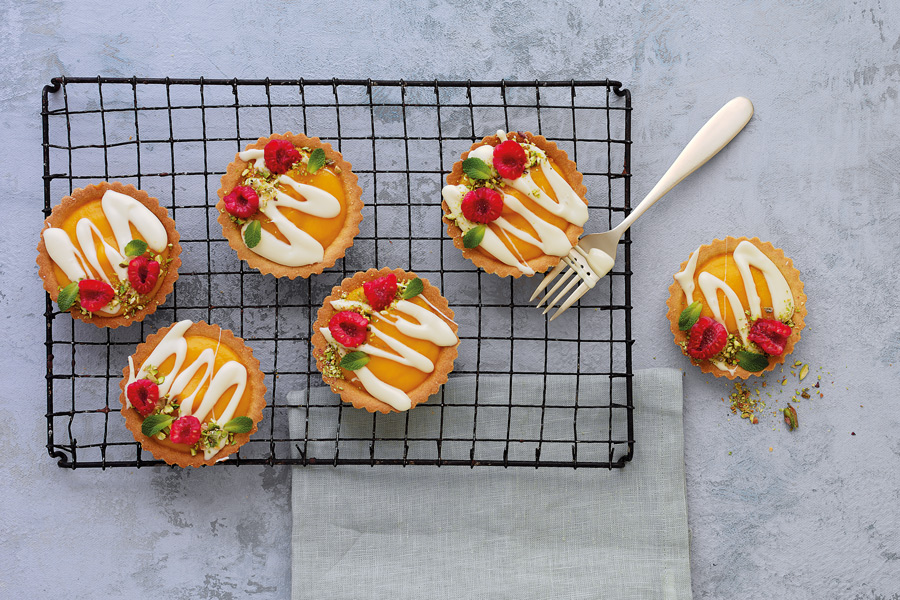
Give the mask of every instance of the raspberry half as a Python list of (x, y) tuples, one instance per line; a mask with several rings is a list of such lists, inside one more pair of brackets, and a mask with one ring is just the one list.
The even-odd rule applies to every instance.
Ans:
[(128, 385), (126, 392), (127, 397), (132, 406), (143, 416), (147, 416), (155, 410), (159, 399), (159, 389), (156, 383), (147, 379), (140, 379)]
[(363, 289), (366, 297), (373, 310), (380, 311), (389, 306), (396, 296), (397, 288), (397, 279), (395, 274), (389, 273), (388, 275), (363, 283)]
[(369, 322), (364, 316), (359, 313), (351, 311), (343, 311), (334, 315), (329, 322), (329, 330), (336, 341), (342, 345), (349, 348), (357, 347), (365, 342), (367, 335), (367, 330)]
[(500, 193), (492, 189), (482, 187), (469, 192), (464, 197), (461, 204), (462, 213), (468, 220), (479, 223), (489, 223), (494, 221), (500, 216), (503, 206), (503, 198)]
[(223, 199), (226, 210), (229, 214), (241, 219), (247, 219), (256, 213), (259, 208), (259, 200), (258, 195), (252, 187), (248, 186), (237, 186), (227, 195)]
[(702, 317), (690, 328), (687, 350), (688, 354), (693, 358), (698, 359), (708, 359), (714, 356), (724, 349), (727, 343), (728, 336), (725, 327), (720, 323), (709, 317)]
[(94, 312), (98, 311), (107, 305), (114, 298), (115, 293), (112, 287), (104, 281), (98, 280), (85, 279), (78, 282), (79, 294), (79, 302), (82, 308), (89, 312)]
[(170, 440), (175, 443), (191, 445), (199, 441), (201, 434), (201, 425), (199, 420), (195, 417), (191, 415), (186, 415), (177, 419), (171, 424), (170, 435)]
[(493, 165), (502, 178), (509, 179), (515, 179), (519, 177), (524, 173), (525, 167), (528, 161), (526, 153), (524, 149), (517, 141), (510, 140), (501, 143), (494, 148), (493, 157)]
[(141, 255), (132, 259), (128, 265), (128, 279), (134, 289), (140, 294), (148, 294), (153, 290), (159, 278), (160, 270), (160, 264), (156, 261), (151, 259), (145, 255)]
[(271, 172), (278, 174), (285, 173), (291, 169), (295, 163), (301, 160), (300, 154), (290, 141), (286, 140), (276, 139), (268, 142), (264, 149), (264, 158), (266, 166)]
[(752, 325), (748, 335), (748, 339), (756, 344), (766, 353), (774, 356), (781, 355), (784, 351), (788, 339), (792, 331), (791, 327), (775, 319), (759, 319)]

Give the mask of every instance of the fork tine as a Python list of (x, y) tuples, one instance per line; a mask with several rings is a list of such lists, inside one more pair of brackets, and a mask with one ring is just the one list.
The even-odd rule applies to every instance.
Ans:
[[(534, 307), (539, 308), (543, 303), (548, 301), (559, 288), (574, 274), (577, 272), (569, 265), (570, 267), (559, 279), (556, 283)], [(563, 261), (568, 260), (565, 257)]]
[(587, 284), (583, 282), (569, 297), (563, 305), (550, 317), (549, 321), (551, 322), (560, 315), (582, 297), (590, 288)]
[(566, 264), (561, 258), (557, 265), (550, 272), (546, 274), (541, 282), (534, 292), (529, 300), (530, 303), (537, 298), (541, 291), (545, 289), (566, 266)]
[(542, 314), (546, 314), (577, 284), (582, 280), (578, 277), (574, 277), (553, 299), (547, 305), (544, 310)]

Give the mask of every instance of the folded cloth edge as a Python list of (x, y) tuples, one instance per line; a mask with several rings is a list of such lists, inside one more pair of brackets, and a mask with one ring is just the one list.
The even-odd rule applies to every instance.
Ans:
[[(386, 580), (373, 587), (371, 578), (381, 565), (392, 566), (390, 560), (336, 561), (335, 537), (350, 527), (363, 530), (357, 542), (366, 541), (377, 558), (379, 545), (390, 546), (404, 535), (381, 530), (384, 520), (396, 513), (388, 509), (381, 513), (381, 523), (368, 523), (369, 518), (379, 519), (378, 514), (357, 518), (349, 517), (335, 497), (344, 493), (334, 487), (348, 486), (369, 502), (381, 502), (379, 494), (391, 487), (386, 481), (397, 483), (400, 490), (435, 490), (435, 481), (453, 479), (466, 483), (500, 481), (498, 490), (522, 489), (529, 497), (563, 503), (570, 500), (579, 514), (585, 513), (583, 500), (607, 488), (628, 485), (629, 472), (636, 472), (654, 449), (653, 441), (641, 438), (650, 432), (643, 420), (654, 414), (660, 434), (674, 444), (661, 453), (672, 476), (660, 475), (668, 488), (657, 503), (645, 484), (637, 488), (642, 495), (627, 500), (665, 513), (661, 528), (651, 536), (642, 539), (661, 559), (655, 561), (645, 547), (634, 548), (638, 562), (609, 558), (622, 568), (624, 576), (605, 574), (599, 576), (586, 573), (555, 582), (558, 597), (587, 598), (616, 594), (619, 598), (691, 598), (689, 550), (685, 488), (682, 415), (682, 371), (674, 369), (637, 370), (634, 380), (636, 450), (633, 463), (620, 470), (607, 471), (559, 469), (446, 468), (416, 467), (297, 467), (293, 474), (293, 598), (343, 598), (367, 588), (370, 597), (415, 597), (423, 590)], [(602, 547), (584, 546), (573, 531), (567, 545), (548, 538), (545, 530), (536, 529), (543, 538), (530, 540), (525, 533), (520, 539), (508, 541), (522, 552), (508, 554), (507, 561), (522, 560), (522, 565), (511, 564), (512, 570), (525, 565), (532, 570), (550, 569), (550, 564), (526, 565), (533, 552), (532, 542), (546, 544), (565, 555), (569, 546), (605, 555)], [(475, 576), (470, 579), (478, 588), (466, 588), (470, 594), (477, 589), (498, 598), (528, 597), (526, 589)], [(437, 574), (413, 578), (420, 583), (429, 579), (434, 593), (459, 594), (464, 585)], [(567, 486), (563, 495), (540, 484), (543, 478)], [(447, 569), (446, 555), (425, 563)], [(411, 522), (406, 531), (406, 543), (418, 539)], [(332, 521), (322, 532), (312, 529), (311, 522)], [(366, 573), (364, 587), (354, 588), (352, 580)], [(371, 553), (353, 547), (349, 553), (357, 558)], [(492, 507), (502, 525), (504, 508)], [(433, 532), (423, 532), (423, 539), (439, 539)], [(309, 509), (313, 506), (330, 506), (330, 510)], [(457, 540), (451, 535), (449, 552)], [(487, 527), (498, 525), (492, 521), (481, 524)], [(473, 534), (480, 535), (485, 529), (476, 529)], [(645, 522), (644, 529), (656, 529)], [(343, 574), (335, 580), (335, 570)], [(636, 563), (640, 568), (628, 572)], [(451, 486), (443, 492), (452, 493)]]

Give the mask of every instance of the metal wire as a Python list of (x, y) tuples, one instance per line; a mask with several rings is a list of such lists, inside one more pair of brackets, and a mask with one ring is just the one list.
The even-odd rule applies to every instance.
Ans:
[[(498, 129), (530, 130), (554, 140), (577, 161), (589, 190), (591, 222), (613, 223), (630, 211), (631, 95), (617, 81), (426, 81), (121, 78), (55, 78), (43, 91), (44, 215), (72, 189), (103, 179), (132, 183), (159, 199), (178, 224), (183, 251), (178, 283), (165, 304), (138, 326), (102, 330), (60, 313), (46, 295), (47, 404), (47, 451), (64, 468), (140, 467), (163, 464), (141, 450), (119, 416), (119, 383), (127, 358), (148, 334), (179, 319), (205, 320), (232, 329), (252, 347), (266, 377), (267, 405), (259, 431), (226, 464), (503, 466), (620, 468), (633, 458), (630, 236), (622, 238), (622, 270), (613, 270), (603, 283), (551, 326), (526, 301), (535, 282), (484, 274), (465, 261), (447, 238), (440, 222), (440, 189), (447, 172), (473, 141)], [(317, 309), (334, 284), (354, 272), (383, 265), (413, 270), (440, 286), (460, 322), (461, 348), (452, 377), (470, 377), (472, 398), (451, 400), (443, 391), (424, 405), (402, 415), (378, 416), (344, 407), (337, 397), (317, 403), (309, 392), (322, 381), (308, 346)], [(283, 280), (261, 275), (238, 260), (221, 235), (214, 206), (220, 178), (234, 153), (259, 137), (288, 130), (303, 131), (333, 144), (353, 165), (364, 191), (364, 220), (354, 245), (333, 269), (307, 280)], [(584, 393), (588, 379), (608, 377), (607, 394)], [(540, 398), (523, 398), (518, 392), (525, 381), (542, 384)], [(291, 412), (303, 425), (301, 435), (292, 436), (287, 421)], [(485, 376), (503, 393), (485, 393)]]

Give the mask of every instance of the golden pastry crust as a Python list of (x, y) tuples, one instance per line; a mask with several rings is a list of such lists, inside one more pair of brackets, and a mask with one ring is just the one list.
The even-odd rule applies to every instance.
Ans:
[(224, 197), (240, 183), (243, 171), (250, 165), (236, 154), (235, 160), (228, 165), (226, 172), (222, 177), (216, 207), (220, 214), (217, 219), (222, 228), (223, 234), (240, 259), (264, 274), (293, 279), (299, 277), (306, 278), (333, 266), (336, 261), (344, 256), (347, 249), (353, 245), (355, 236), (359, 233), (359, 225), (362, 219), (362, 190), (358, 184), (358, 178), (352, 171), (352, 165), (328, 144), (317, 138), (289, 132), (259, 138), (257, 142), (246, 146), (244, 150), (263, 149), (269, 141), (277, 139), (290, 141), (295, 147), (322, 148), (327, 158), (333, 161), (333, 166), (340, 168), (340, 176), (345, 196), (346, 212), (344, 225), (337, 237), (325, 250), (323, 261), (298, 267), (289, 267), (270, 260), (256, 253), (246, 245), (242, 237), (240, 227), (233, 221), (225, 210)]
[[(365, 282), (394, 273), (399, 281), (406, 281), (418, 277), (415, 273), (397, 269), (383, 268), (379, 270), (371, 269), (365, 272), (358, 272), (352, 277), (344, 279), (339, 286), (335, 286), (319, 310), (313, 329), (312, 341), (317, 367), (323, 374), (323, 380), (333, 391), (341, 396), (342, 401), (350, 403), (356, 408), (362, 408), (370, 412), (388, 413), (393, 412), (401, 412), (342, 379), (329, 377), (324, 374), (326, 366), (324, 355), (328, 343), (319, 329), (327, 327), (335, 311), (330, 302), (339, 299), (344, 293), (348, 293), (362, 286)], [(441, 348), (435, 363), (434, 371), (419, 385), (407, 393), (411, 400), (411, 408), (425, 401), (447, 382), (449, 373), (453, 371), (453, 363), (458, 354), (458, 344)], [(431, 284), (427, 279), (421, 278), (424, 286), (422, 294), (426, 299), (451, 320), (449, 325), (458, 338), (458, 325), (452, 321), (454, 314), (447, 301), (441, 294), (439, 289)]]
[[(534, 135), (529, 132), (510, 132), (507, 138), (533, 144), (542, 150), (562, 171), (566, 180), (578, 196), (587, 204), (586, 194), (587, 189), (583, 182), (583, 175), (578, 171), (575, 163), (569, 159), (567, 153), (561, 149), (553, 142), (540, 135)], [(517, 278), (523, 275), (522, 271), (480, 251), (476, 248), (465, 248), (463, 241), (464, 233), (449, 216), (451, 211), (446, 201), (442, 199), (443, 220), (447, 225), (448, 234), (453, 238), (454, 245), (461, 250), (464, 257), (486, 272), (496, 274), (502, 277), (510, 276)], [(472, 145), (470, 149), (461, 155), (460, 161), (456, 162), (447, 178), (447, 185), (458, 185), (463, 178), (462, 163), (474, 149), (485, 144), (495, 146), (502, 140), (496, 135), (490, 135)], [(557, 265), (561, 257), (548, 255), (542, 255), (528, 261), (528, 265), (537, 273), (542, 273)], [(583, 227), (568, 222), (565, 232), (573, 247), (584, 231)]]
[(38, 254), (36, 261), (39, 267), (39, 273), (45, 289), (50, 295), (52, 300), (56, 303), (59, 293), (59, 284), (53, 266), (53, 262), (48, 253), (43, 238), (43, 231), (50, 227), (60, 227), (73, 211), (86, 202), (101, 199), (106, 190), (112, 190), (132, 197), (145, 206), (160, 220), (166, 230), (168, 241), (172, 245), (167, 256), (172, 259), (166, 268), (166, 272), (153, 297), (148, 299), (144, 309), (137, 311), (131, 316), (119, 315), (107, 317), (97, 313), (85, 314), (74, 305), (69, 311), (74, 317), (97, 326), (114, 329), (120, 326), (142, 321), (146, 316), (152, 314), (173, 290), (181, 262), (180, 256), (181, 248), (179, 242), (180, 236), (175, 228), (175, 223), (169, 216), (167, 210), (160, 205), (159, 201), (133, 185), (112, 181), (92, 185), (74, 190), (70, 196), (64, 197), (60, 203), (53, 208), (51, 214), (44, 222), (37, 248)]
[[(739, 366), (735, 367), (735, 373), (720, 369), (708, 360), (690, 359), (692, 363), (700, 368), (702, 372), (712, 374), (717, 377), (725, 377), (732, 380), (737, 378), (746, 379), (772, 370), (778, 365), (783, 363), (801, 337), (801, 331), (805, 324), (807, 297), (804, 292), (804, 285), (800, 278), (800, 273), (794, 266), (792, 260), (786, 257), (783, 251), (768, 242), (762, 242), (759, 238), (735, 237), (728, 236), (724, 240), (716, 239), (709, 244), (700, 247), (697, 265), (702, 265), (715, 256), (732, 252), (741, 241), (748, 241), (761, 250), (779, 269), (790, 287), (794, 300), (794, 313), (791, 318), (794, 324), (791, 334), (786, 343), (784, 352), (778, 356), (769, 356), (769, 366), (758, 372), (750, 372)], [(667, 316), (675, 343), (679, 345), (688, 340), (688, 332), (680, 330), (678, 326), (679, 317), (687, 305), (683, 290), (676, 280), (669, 288), (670, 295), (666, 303), (668, 308)], [(680, 265), (679, 272), (684, 271), (691, 257)]]
[[(122, 411), (126, 425), (143, 449), (151, 453), (156, 459), (164, 461), (168, 464), (184, 467), (197, 467), (213, 464), (238, 451), (258, 428), (258, 423), (263, 419), (262, 411), (266, 404), (265, 397), (266, 389), (259, 361), (254, 356), (251, 348), (231, 331), (201, 321), (193, 323), (186, 333), (216, 339), (230, 348), (240, 357), (240, 361), (247, 369), (247, 383), (244, 394), (250, 394), (250, 404), (246, 415), (253, 421), (253, 427), (250, 432), (242, 434), (234, 434), (234, 445), (226, 445), (211, 459), (206, 460), (201, 452), (194, 456), (187, 452), (179, 451), (143, 434), (141, 428), (144, 418), (135, 408), (127, 408), (126, 395), (130, 368), (126, 365), (123, 369), (123, 377), (120, 382)], [(131, 357), (136, 369), (144, 362), (175, 324), (173, 324), (148, 336), (146, 341), (138, 345), (135, 352)]]

